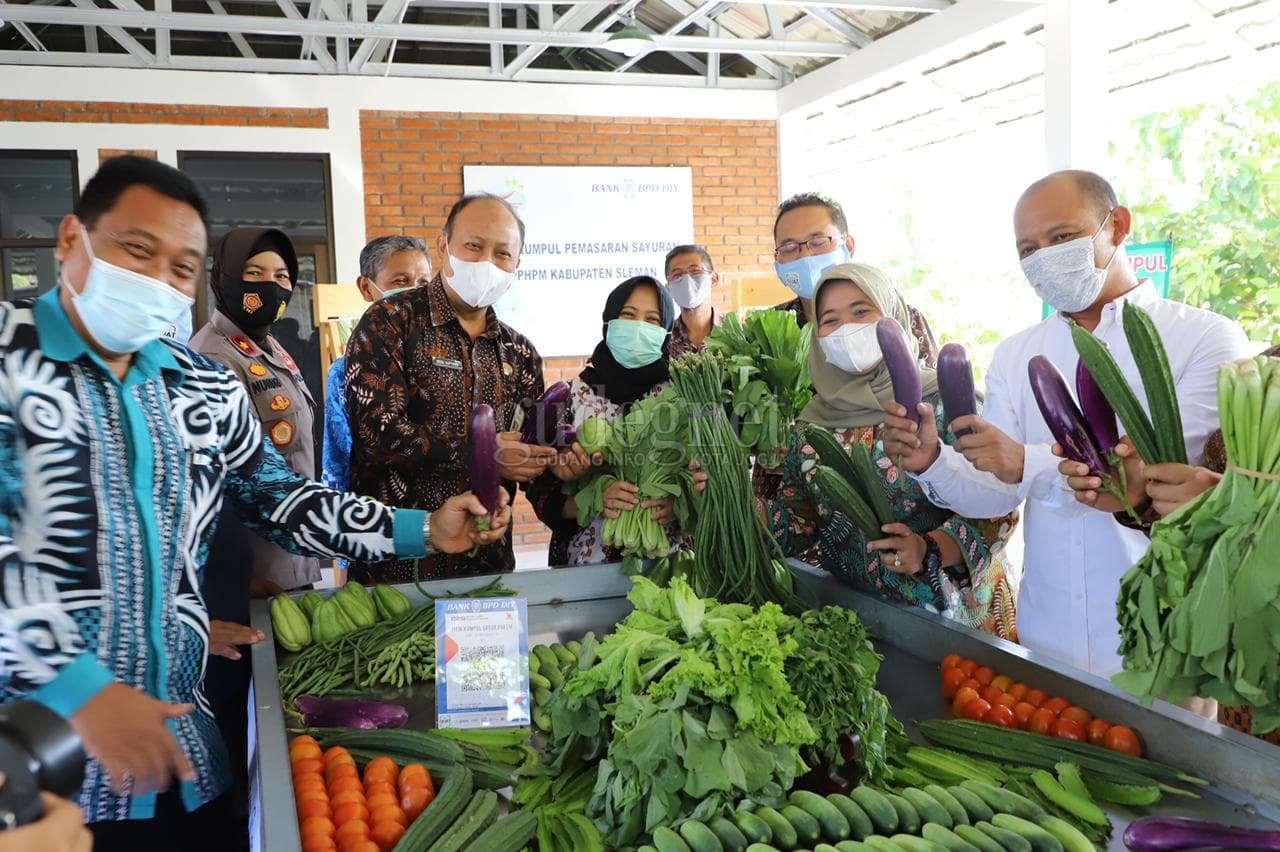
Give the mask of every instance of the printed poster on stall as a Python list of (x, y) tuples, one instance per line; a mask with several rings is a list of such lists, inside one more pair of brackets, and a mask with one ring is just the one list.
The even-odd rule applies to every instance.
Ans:
[(691, 168), (685, 167), (464, 166), (464, 192), (491, 192), (510, 201), (526, 225), (526, 239), (515, 283), (494, 308), (501, 319), (532, 340), (542, 357), (589, 355), (602, 337), (601, 315), (607, 294), (618, 284), (635, 275), (651, 275), (663, 282), (665, 254), (673, 247), (693, 242), (693, 201)]
[(527, 604), (525, 597), (442, 599), (436, 601), (437, 653), (437, 728), (503, 727), (528, 725), (530, 721)]

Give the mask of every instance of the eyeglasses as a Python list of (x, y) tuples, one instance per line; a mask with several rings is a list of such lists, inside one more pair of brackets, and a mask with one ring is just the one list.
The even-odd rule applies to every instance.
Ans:
[(707, 270), (699, 266), (695, 266), (685, 269), (676, 269), (671, 271), (668, 275), (668, 283), (684, 275), (695, 277), (705, 274)]
[(836, 240), (844, 238), (845, 234), (839, 235), (819, 235), (802, 242), (788, 241), (778, 246), (775, 250), (775, 258), (781, 261), (798, 257), (803, 247), (807, 248), (811, 254), (821, 254), (827, 252)]

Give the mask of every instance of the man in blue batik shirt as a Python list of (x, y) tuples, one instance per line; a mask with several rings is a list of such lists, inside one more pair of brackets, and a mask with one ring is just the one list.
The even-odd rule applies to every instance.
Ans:
[[(393, 234), (374, 239), (362, 249), (359, 260), (360, 270), (357, 285), (366, 302), (372, 302), (410, 288), (430, 283), (432, 274), (428, 248), (421, 239)], [(324, 415), (325, 420), (322, 463), (322, 483), (341, 492), (349, 489), (352, 434), (346, 407), (344, 374), (346, 359), (344, 354), (335, 360), (328, 371)]]
[(224, 498), (249, 526), (285, 548), (324, 557), (342, 556), (371, 561), (459, 551), (502, 538), (511, 513), (503, 507), (492, 532), (478, 532), (474, 519), (485, 511), (473, 494), (454, 497), (433, 514), (398, 509), (324, 488), (293, 473), (264, 437), (241, 384), (231, 372), (163, 336), (191, 306), (207, 244), (206, 206), (193, 182), (169, 166), (134, 156), (105, 162), (58, 230), (61, 285), (33, 302), (0, 303), (0, 703), (22, 698), (37, 700), (69, 719), (91, 756), (78, 800), (99, 849), (226, 849), (228, 759), (201, 687), (210, 641), (210, 624), (198, 589), (214, 523)]

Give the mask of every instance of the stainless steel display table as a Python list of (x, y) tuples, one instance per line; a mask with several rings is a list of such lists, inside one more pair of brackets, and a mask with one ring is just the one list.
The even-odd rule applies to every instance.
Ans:
[[(800, 587), (819, 605), (838, 604), (856, 611), (872, 631), (885, 658), (880, 673), (880, 687), (910, 734), (918, 738), (913, 721), (944, 717), (949, 709), (940, 692), (937, 662), (950, 651), (978, 660), (1003, 674), (1065, 698), (1116, 724), (1130, 725), (1141, 734), (1148, 756), (1209, 779), (1214, 784), (1199, 800), (1171, 797), (1150, 812), (1176, 814), (1274, 828), (1280, 821), (1280, 749), (1163, 703), (1146, 710), (1105, 681), (1036, 655), (1019, 646), (982, 634), (918, 609), (892, 604), (854, 591), (800, 563), (793, 563)], [(269, 639), (252, 649), (253, 685), (250, 720), (251, 834), (254, 848), (274, 852), (296, 852), (300, 849), (287, 748), (287, 735), (278, 686), (276, 653), (266, 601), (255, 601), (251, 611), (251, 623), (266, 633)], [(566, 641), (592, 630), (603, 636), (631, 610), (625, 598), (631, 581), (612, 565), (517, 572), (504, 577), (505, 584), (528, 599), (531, 644)], [(431, 594), (460, 593), (485, 584), (493, 578), (470, 578), (423, 584)], [(1132, 812), (1111, 811), (1116, 831), (1110, 848), (1123, 849), (1120, 838)], [(424, 600), (413, 585), (399, 587), (417, 604)], [(410, 724), (425, 724), (417, 715)]]

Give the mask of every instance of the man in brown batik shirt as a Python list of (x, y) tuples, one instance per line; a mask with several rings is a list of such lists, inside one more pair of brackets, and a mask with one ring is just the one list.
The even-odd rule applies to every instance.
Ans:
[[(492, 307), (513, 282), (524, 240), (524, 225), (508, 201), (481, 193), (462, 198), (452, 207), (436, 245), (443, 262), (432, 283), (386, 297), (370, 306), (351, 335), (346, 356), (346, 403), (352, 431), (351, 490), (398, 507), (434, 510), (451, 495), (470, 490), (467, 429), (472, 408), (483, 403), (492, 406), (499, 435), (499, 461), (505, 488), (514, 495), (515, 483), (526, 483), (540, 475), (555, 458), (555, 450), (520, 444), (515, 424), (544, 388), (541, 358), (529, 340), (499, 320)], [(425, 580), (514, 570), (512, 545), (509, 537), (471, 555), (433, 555), (420, 560), (416, 571)], [(415, 578), (414, 561), (400, 560), (375, 564), (351, 563), (351, 577), (364, 582), (405, 582)]]

